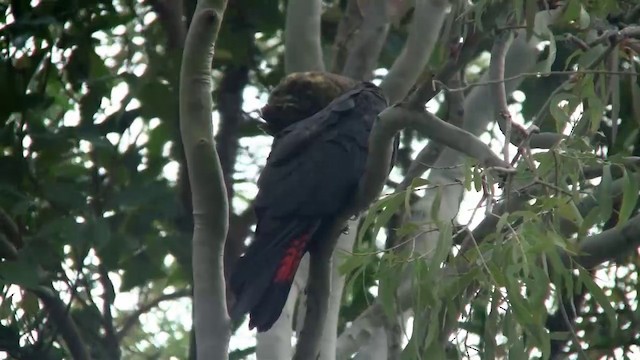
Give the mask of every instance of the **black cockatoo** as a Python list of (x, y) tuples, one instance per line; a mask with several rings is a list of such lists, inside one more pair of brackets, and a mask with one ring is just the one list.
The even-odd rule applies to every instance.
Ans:
[[(245, 313), (250, 313), (250, 328), (256, 327), (259, 332), (268, 331), (279, 317), (284, 306), (300, 261), (306, 252), (313, 249), (315, 243), (326, 238), (336, 219), (353, 200), (367, 160), (369, 135), (377, 116), (388, 104), (379, 87), (367, 82), (361, 83), (342, 77), (304, 73), (304, 77), (296, 80), (288, 77), (289, 85), (275, 90), (270, 97), (270, 104), (263, 109), (263, 116), (267, 122), (266, 130), (274, 136), (271, 152), (258, 181), (259, 190), (254, 205), (257, 221), (254, 240), (237, 263), (230, 279), (230, 286), (235, 298), (230, 314), (232, 319), (239, 320)], [(307, 83), (313, 74), (323, 78), (324, 98), (316, 96), (308, 89), (319, 85)]]

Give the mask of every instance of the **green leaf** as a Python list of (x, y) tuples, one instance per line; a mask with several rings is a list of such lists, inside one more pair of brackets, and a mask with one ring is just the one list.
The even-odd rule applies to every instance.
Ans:
[(30, 316), (34, 316), (38, 313), (39, 309), (39, 302), (37, 297), (34, 293), (30, 292), (24, 292), (22, 298), (20, 302), (20, 307), (26, 314)]
[(638, 76), (634, 74), (635, 75), (629, 75), (630, 79), (629, 84), (630, 82), (630, 88), (632, 111), (633, 117), (638, 126), (640, 126), (640, 87), (638, 84)]
[(580, 266), (578, 276), (583, 285), (588, 289), (589, 293), (594, 299), (603, 309), (606, 316), (610, 324), (609, 330), (609, 334), (613, 335), (618, 327), (616, 313), (614, 309), (610, 303), (609, 299), (602, 290), (593, 280), (590, 273)]
[(562, 18), (566, 23), (570, 24), (570, 23), (579, 21), (581, 6), (580, 2), (577, 0), (569, 0), (564, 8), (564, 12)]
[(515, 278), (513, 273), (509, 272), (506, 276), (507, 282), (506, 280), (507, 298), (514, 314), (518, 320), (522, 325), (527, 325), (533, 323), (532, 313), (532, 309), (528, 305), (526, 301), (520, 293), (520, 286), (517, 279)]
[(340, 262), (338, 269), (341, 274), (349, 274), (358, 269), (365, 267), (372, 262), (374, 257), (373, 253), (361, 254), (355, 254), (351, 255), (349, 254), (336, 252), (339, 256), (337, 258)]
[(430, 209), (431, 220), (437, 223), (439, 218), (441, 201), (442, 199), (442, 188), (441, 186), (437, 186), (432, 190), (436, 192)]
[(535, 70), (542, 73), (549, 73), (556, 58), (557, 54), (557, 47), (555, 37), (549, 28), (545, 26), (546, 27), (541, 28), (540, 34), (544, 39), (549, 41), (548, 50), (548, 54), (546, 59), (536, 65)]
[(608, 165), (604, 165), (602, 179), (597, 191), (598, 206), (600, 210), (600, 218), (605, 221), (610, 218), (613, 210), (612, 186), (612, 182), (611, 165), (607, 164)]
[(500, 216), (500, 217), (496, 225), (496, 233), (500, 233), (502, 232), (504, 228), (509, 222), (510, 215), (507, 211)]
[(438, 227), (439, 233), (439, 237), (437, 245), (433, 256), (430, 261), (432, 268), (432, 272), (439, 268), (439, 265), (444, 262), (447, 258), (451, 250), (453, 243), (452, 231), (452, 227), (450, 222), (441, 222)]
[(28, 289), (37, 287), (39, 283), (38, 266), (35, 264), (21, 257), (14, 261), (6, 261), (0, 262), (0, 283), (7, 285), (15, 284)]
[(639, 195), (640, 187), (634, 176), (630, 175), (626, 169), (627, 168), (623, 168), (623, 180), (624, 184), (622, 202), (619, 213), (618, 220), (616, 227), (619, 227), (625, 224), (631, 216), (637, 204)]
[(583, 222), (580, 227), (578, 232), (578, 236), (580, 239), (586, 236), (588, 232), (593, 226), (599, 222), (600, 216), (600, 209), (601, 208), (597, 207), (590, 210), (586, 217), (585, 215)]
[(607, 49), (606, 47), (602, 46), (596, 46), (591, 48), (585, 52), (581, 55), (579, 57), (577, 61), (579, 68), (583, 69), (587, 69), (591, 67), (598, 61), (601, 59)]
[(482, 184), (482, 173), (480, 169), (476, 166), (473, 170), (474, 175), (473, 178), (475, 190), (477, 192), (483, 191)]
[[(0, 302), (0, 319), (5, 320), (5, 319), (9, 319), (13, 314), (14, 316), (13, 303), (13, 295), (9, 295), (9, 296), (3, 298), (3, 301)], [(2, 338), (1, 335), (0, 338)]]
[(508, 347), (507, 347), (509, 356), (508, 357), (509, 360), (528, 360), (529, 357), (525, 349), (523, 337), (521, 333), (521, 327), (514, 318), (512, 311), (507, 311), (505, 315), (504, 325), (505, 333), (508, 339)]
[(551, 114), (555, 120), (556, 127), (556, 131), (561, 132), (564, 130), (565, 126), (571, 122), (570, 117), (566, 110), (573, 111), (571, 104), (566, 104), (561, 107), (560, 103), (564, 101), (573, 102), (578, 100), (577, 96), (567, 93), (560, 93), (553, 96), (549, 104), (549, 109)]
[(87, 224), (87, 235), (92, 244), (97, 248), (100, 249), (104, 246), (109, 242), (111, 237), (111, 233), (110, 228), (108, 224), (108, 220), (103, 218), (97, 218), (95, 219), (91, 219)]
[(464, 177), (463, 184), (465, 190), (470, 191), (473, 180), (473, 166), (467, 161), (465, 161), (465, 166), (463, 166)]
[(402, 267), (394, 264), (393, 255), (385, 254), (380, 263), (380, 267), (378, 273), (380, 279), (378, 289), (378, 297), (380, 300), (383, 310), (388, 318), (392, 319), (397, 316), (396, 305), (396, 293), (397, 287), (401, 279), (399, 275), (402, 270)]

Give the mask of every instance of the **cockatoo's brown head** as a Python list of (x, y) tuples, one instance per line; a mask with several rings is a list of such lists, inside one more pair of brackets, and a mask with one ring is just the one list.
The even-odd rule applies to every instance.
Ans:
[(357, 84), (355, 80), (339, 75), (323, 72), (301, 72), (288, 75), (274, 88), (269, 97), (268, 102), (262, 109), (262, 117), (266, 123), (263, 128), (267, 133), (274, 135), (286, 127), (296, 122), (304, 119), (316, 113), (328, 105), (333, 100)]

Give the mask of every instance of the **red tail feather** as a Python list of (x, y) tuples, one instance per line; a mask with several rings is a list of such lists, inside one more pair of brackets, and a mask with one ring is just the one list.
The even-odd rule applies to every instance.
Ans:
[(283, 257), (278, 267), (274, 278), (274, 282), (292, 282), (299, 264), (306, 250), (307, 243), (309, 242), (310, 236), (308, 232), (292, 240)]

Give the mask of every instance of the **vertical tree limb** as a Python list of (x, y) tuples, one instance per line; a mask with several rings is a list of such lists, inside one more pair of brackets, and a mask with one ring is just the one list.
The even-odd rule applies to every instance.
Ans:
[(449, 6), (449, 2), (445, 0), (416, 0), (416, 5), (407, 40), (404, 48), (393, 64), (388, 74), (382, 82), (380, 86), (392, 105), (404, 97), (415, 83), (428, 61), (437, 40)]
[(315, 70), (319, 71), (323, 71), (324, 67), (321, 44), (321, 22), (322, 0), (289, 0), (287, 8), (285, 26), (285, 72), (288, 74), (294, 72), (311, 71)]
[(322, 336), (319, 360), (335, 360), (335, 349), (337, 341), (337, 331), (341, 304), (345, 281), (345, 276), (340, 273), (339, 268), (345, 260), (344, 254), (352, 251), (358, 231), (359, 218), (350, 220), (347, 224), (349, 231), (345, 234), (341, 234), (338, 240), (333, 254), (331, 274), (331, 288), (325, 326)]
[(212, 124), (211, 69), (214, 45), (226, 5), (225, 0), (209, 1), (200, 0), (197, 5), (193, 20), (188, 30), (183, 57), (180, 80), (180, 127), (191, 187), (194, 219), (193, 253), (194, 309), (194, 324), (198, 359), (226, 359), (230, 334), (229, 318), (227, 312), (223, 271), (223, 254), (228, 225), (228, 203), (220, 161), (214, 145)]
[(355, 79), (369, 80), (377, 64), (379, 56), (387, 36), (389, 28), (389, 20), (387, 0), (372, 0), (364, 2), (360, 10), (364, 17), (352, 44), (350, 44), (345, 66), (342, 75)]
[(345, 11), (337, 27), (337, 33), (334, 41), (332, 58), (330, 66), (330, 72), (335, 73), (342, 73), (348, 56), (348, 44), (362, 22), (362, 16), (359, 9), (358, 0), (348, 0)]

